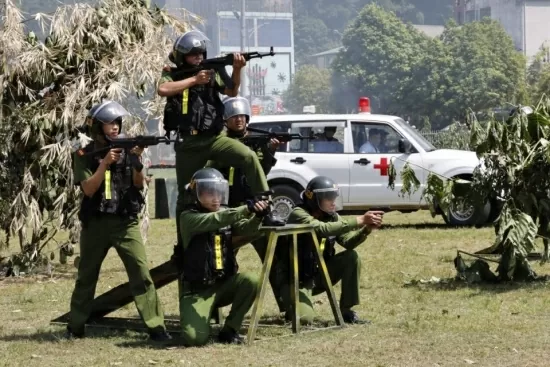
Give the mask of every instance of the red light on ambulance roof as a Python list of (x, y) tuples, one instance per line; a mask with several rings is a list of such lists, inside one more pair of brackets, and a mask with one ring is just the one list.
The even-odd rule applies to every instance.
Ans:
[(359, 113), (370, 113), (371, 111), (369, 98), (365, 97), (360, 97), (359, 100)]

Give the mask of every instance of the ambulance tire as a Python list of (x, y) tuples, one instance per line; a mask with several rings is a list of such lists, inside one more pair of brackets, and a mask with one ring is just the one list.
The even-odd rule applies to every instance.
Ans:
[(453, 208), (448, 209), (447, 213), (443, 214), (443, 217), (446, 223), (451, 226), (481, 226), (485, 225), (488, 221), (489, 217), (491, 213), (491, 204), (488, 200), (482, 208), (476, 208), (472, 207), (466, 212), (457, 210), (453, 210)]
[(281, 218), (286, 220), (290, 214), (295, 205), (299, 204), (301, 202), (300, 195), (300, 191), (293, 186), (285, 184), (279, 184), (270, 188), (274, 191), (273, 200), (273, 206)]

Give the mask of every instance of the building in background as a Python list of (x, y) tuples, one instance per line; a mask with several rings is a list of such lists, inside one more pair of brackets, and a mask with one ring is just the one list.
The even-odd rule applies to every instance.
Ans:
[(503, 27), (513, 40), (517, 50), (521, 52), (530, 59), (538, 53), (543, 46), (549, 46), (550, 38), (550, 0), (457, 0), (454, 11), (455, 19), (459, 24), (463, 24), (482, 19), (486, 17), (499, 21)]
[[(294, 73), (294, 50), (292, 0), (244, 0), (245, 8), (245, 20), (244, 37), (241, 37), (241, 0), (164, 0), (164, 4), (157, 2), (159, 6), (166, 6), (167, 10), (183, 8), (201, 17), (204, 22), (196, 27), (205, 32), (210, 39), (208, 54), (212, 57), (229, 53), (240, 52), (243, 45), (245, 52), (257, 51), (266, 54), (273, 46), (276, 56), (250, 60), (246, 66), (244, 78), (244, 88), (240, 89), (240, 94), (248, 98), (253, 106), (254, 112), (266, 114), (282, 113), (284, 110), (280, 96), (288, 87)], [(228, 73), (231, 74), (231, 67), (227, 67)]]

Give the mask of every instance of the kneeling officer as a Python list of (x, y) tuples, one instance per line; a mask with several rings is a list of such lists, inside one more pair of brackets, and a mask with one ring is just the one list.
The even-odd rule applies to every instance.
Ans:
[(144, 166), (139, 162), (142, 149), (136, 147), (129, 152), (116, 149), (112, 149), (105, 153), (92, 153), (108, 144), (105, 138), (116, 139), (122, 128), (122, 118), (129, 113), (117, 102), (107, 100), (92, 107), (88, 116), (93, 141), (80, 151), (83, 155), (75, 154), (74, 163), (74, 182), (80, 185), (84, 194), (79, 215), (82, 225), (80, 242), (81, 260), (79, 265), (77, 278), (70, 305), (70, 320), (68, 324), (68, 337), (84, 337), (85, 324), (90, 315), (101, 265), (111, 246), (115, 248), (125, 267), (136, 306), (141, 317), (146, 325), (153, 340), (161, 342), (172, 338), (165, 331), (163, 310), (150, 274), (146, 255), (139, 227), (138, 216), (144, 203), (141, 191), (145, 179), (141, 170)]
[[(383, 211), (371, 211), (352, 219), (347, 220), (340, 217), (336, 212), (342, 207), (339, 189), (333, 180), (324, 176), (318, 176), (310, 181), (302, 194), (303, 204), (294, 208), (288, 219), (288, 224), (310, 224), (314, 225), (317, 237), (327, 268), (331, 280), (334, 285), (342, 280), (340, 304), (343, 318), (346, 323), (366, 323), (370, 322), (360, 320), (352, 308), (359, 303), (359, 286), (361, 266), (360, 258), (354, 249), (366, 240), (371, 231), (381, 226)], [(299, 295), (299, 314), (301, 323), (308, 324), (313, 321), (314, 314), (311, 296), (319, 294), (326, 291), (322, 278), (322, 271), (314, 253), (315, 248), (310, 234), (298, 235), (298, 253), (300, 290)], [(286, 307), (286, 319), (290, 320), (290, 314), (292, 307), (289, 282), (291, 269), (290, 265), (289, 252), (290, 241), (288, 237), (281, 239), (287, 243), (277, 246), (274, 268), (278, 282), (281, 286), (280, 294)], [(345, 251), (335, 254), (335, 243), (344, 247)]]
[(238, 333), (242, 324), (244, 317), (253, 304), (258, 290), (258, 276), (248, 273), (238, 273), (238, 267), (232, 244), (232, 235), (249, 235), (258, 231), (264, 217), (268, 212), (268, 202), (263, 200), (249, 200), (246, 205), (227, 209), (228, 191), (228, 183), (220, 172), (212, 168), (202, 168), (194, 174), (187, 189), (194, 200), (180, 215), (180, 232), (183, 248), (181, 259), (182, 276), (180, 282), (180, 315), (183, 338), (187, 345), (196, 346), (207, 344), (210, 333), (210, 319), (213, 310), (232, 304), (231, 310), (219, 335), (219, 342), (241, 344), (243, 340)]

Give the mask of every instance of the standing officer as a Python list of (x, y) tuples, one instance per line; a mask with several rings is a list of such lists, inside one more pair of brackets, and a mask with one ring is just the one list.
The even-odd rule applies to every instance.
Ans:
[(125, 267), (136, 306), (141, 317), (148, 329), (152, 340), (163, 341), (171, 339), (165, 328), (162, 308), (149, 272), (146, 254), (139, 227), (138, 216), (144, 203), (141, 192), (145, 179), (141, 170), (143, 166), (139, 160), (143, 149), (136, 147), (128, 152), (120, 149), (113, 149), (99, 153), (93, 152), (106, 146), (106, 137), (116, 139), (122, 128), (122, 118), (129, 114), (121, 105), (116, 102), (107, 100), (92, 107), (88, 116), (92, 141), (74, 156), (74, 184), (79, 184), (84, 194), (79, 214), (82, 227), (80, 242), (80, 261), (77, 278), (70, 305), (70, 320), (68, 324), (68, 337), (83, 337), (86, 323), (90, 315), (101, 265), (111, 246), (115, 248)]
[[(361, 266), (360, 258), (354, 249), (366, 240), (372, 230), (381, 226), (383, 212), (377, 211), (370, 211), (353, 219), (345, 220), (336, 213), (342, 207), (339, 189), (332, 179), (322, 176), (318, 176), (310, 181), (302, 194), (303, 204), (294, 208), (289, 217), (287, 223), (291, 224), (314, 224), (317, 238), (324, 256), (330, 278), (334, 285), (342, 280), (340, 304), (343, 318), (346, 323), (366, 323), (370, 322), (360, 320), (352, 308), (359, 303), (359, 286)], [(310, 234), (303, 234), (298, 236), (299, 246), (298, 251), (300, 291), (299, 298), (299, 314), (301, 318), (301, 323), (307, 324), (313, 321), (314, 314), (311, 296), (319, 294), (325, 291), (322, 279), (322, 274), (314, 254), (314, 245)], [(280, 292), (287, 311), (285, 317), (289, 321), (292, 307), (289, 282), (291, 271), (289, 252), (290, 241), (286, 240), (284, 244), (276, 247), (276, 259), (273, 264), (281, 288)], [(346, 250), (336, 254), (334, 246), (337, 242)]]
[[(269, 190), (266, 178), (257, 156), (247, 147), (238, 141), (222, 135), (223, 125), (223, 105), (219, 93), (233, 97), (237, 95), (240, 83), (240, 72), (247, 62), (241, 54), (234, 54), (232, 79), (234, 84), (234, 89), (225, 88), (219, 74), (204, 70), (196, 72), (196, 68), (206, 56), (207, 38), (201, 31), (190, 31), (179, 37), (175, 42), (170, 59), (178, 67), (169, 71), (164, 70), (157, 91), (158, 95), (167, 97), (164, 119), (164, 125), (169, 130), (177, 130), (184, 141), (175, 144), (178, 193), (176, 209), (176, 222), (179, 229), (179, 218), (186, 202), (186, 193), (185, 186), (196, 171), (203, 167), (210, 159), (242, 169), (253, 192), (257, 193)], [(264, 217), (264, 225), (281, 226), (285, 223), (273, 212)], [(181, 252), (181, 239), (178, 235), (178, 244), (175, 249), (175, 255), (179, 256)]]
[(244, 341), (238, 334), (245, 315), (253, 305), (258, 289), (258, 277), (249, 273), (238, 273), (238, 267), (232, 243), (232, 235), (248, 235), (257, 232), (261, 224), (262, 218), (267, 212), (270, 203), (260, 200), (256, 201), (250, 200), (248, 204), (235, 208), (226, 208), (228, 197), (228, 183), (220, 172), (212, 168), (202, 168), (194, 174), (188, 187), (189, 193), (194, 199), (194, 204), (190, 204), (181, 214), (180, 223), (180, 233), (182, 240), (183, 252), (181, 258), (182, 276), (180, 280), (180, 315), (183, 340), (190, 346), (199, 346), (207, 343), (210, 333), (210, 320), (213, 310), (232, 304), (232, 308), (218, 337), (219, 342), (240, 344)]

